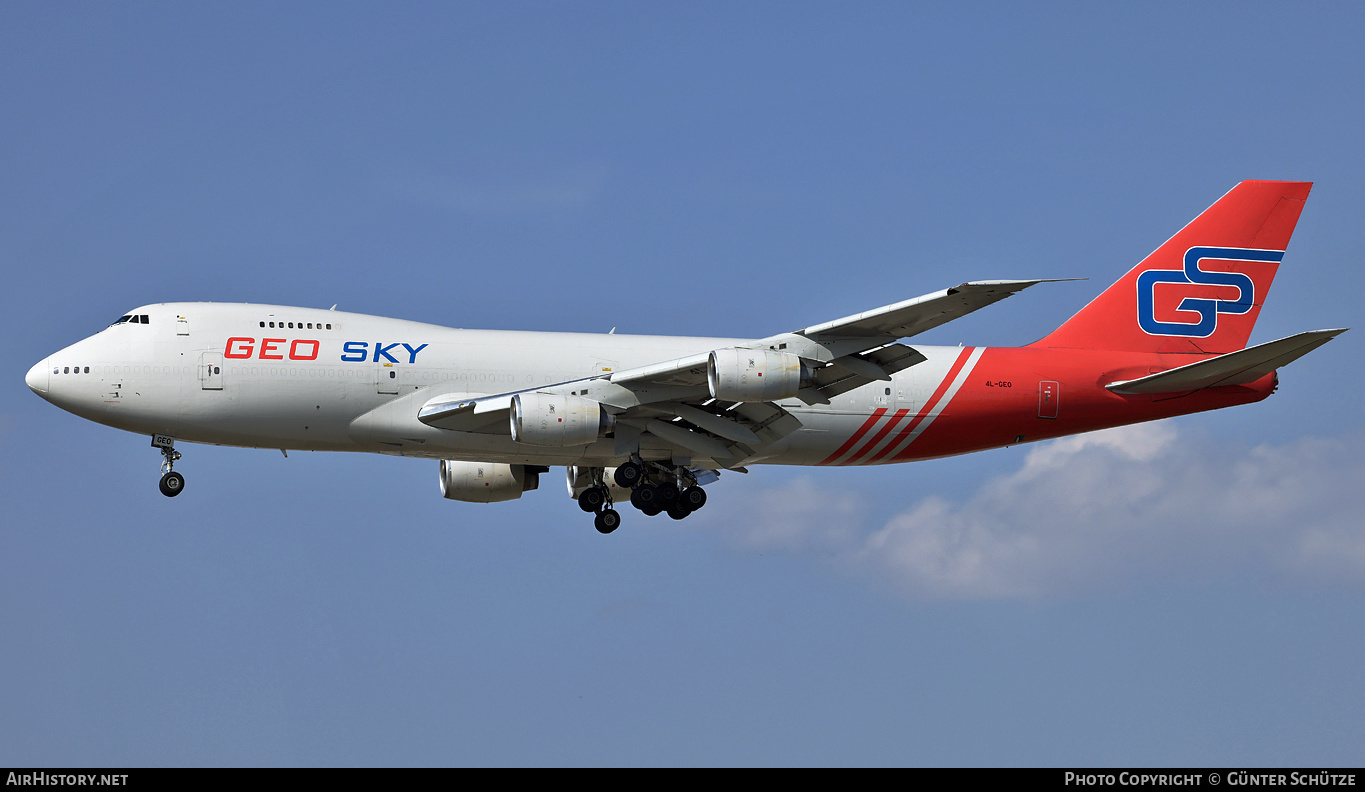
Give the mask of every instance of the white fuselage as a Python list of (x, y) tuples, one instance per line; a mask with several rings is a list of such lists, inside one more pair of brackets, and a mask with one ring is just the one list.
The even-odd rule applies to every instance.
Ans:
[[(87, 419), (129, 431), (199, 443), (265, 448), (372, 452), (445, 459), (548, 465), (612, 465), (620, 459), (610, 439), (564, 449), (516, 444), (505, 430), (483, 433), (438, 429), (416, 420), (421, 405), (441, 395), (491, 395), (576, 380), (743, 343), (736, 339), (687, 337), (465, 330), (408, 321), (326, 310), (248, 304), (168, 303), (141, 307), (129, 315), (147, 320), (117, 323), (48, 357), (28, 372), (28, 385), (53, 404)], [(827, 405), (809, 405), (792, 398), (779, 404), (799, 419), (803, 427), (762, 450), (747, 462), (815, 464), (829, 455), (876, 409), (916, 409), (941, 382), (960, 349), (916, 347), (928, 360), (896, 375), (892, 382), (876, 382), (838, 396)], [(666, 458), (675, 449), (646, 437), (639, 451), (646, 458)]]

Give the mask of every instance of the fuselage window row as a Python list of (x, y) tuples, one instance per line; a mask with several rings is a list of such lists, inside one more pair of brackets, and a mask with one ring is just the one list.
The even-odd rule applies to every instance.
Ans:
[[(368, 375), (368, 370), (344, 369), (339, 371), (334, 369), (267, 367), (257, 367), (241, 368), (233, 367), (231, 373), (252, 376), (300, 376), (360, 379)], [(427, 381), (514, 382), (514, 375), (422, 370), (414, 370), (403, 374), (403, 379)], [(102, 374), (125, 375), (135, 374), (168, 375), (186, 375), (198, 373), (199, 368), (187, 366), (104, 366)], [(91, 366), (65, 366), (53, 368), (52, 374), (91, 374)], [(388, 370), (389, 378), (398, 379), (398, 371)], [(220, 374), (222, 369), (214, 365), (212, 374)], [(95, 374), (101, 373), (97, 365)]]
[[(283, 322), (278, 322), (278, 329), (285, 329), (287, 324), (287, 329), (313, 329), (320, 330), (324, 329), (328, 330), (332, 329), (332, 323), (325, 323)], [(267, 327), (272, 328), (277, 328), (277, 323), (273, 321), (267, 323), (266, 321), (260, 321), (259, 326), (263, 328)]]

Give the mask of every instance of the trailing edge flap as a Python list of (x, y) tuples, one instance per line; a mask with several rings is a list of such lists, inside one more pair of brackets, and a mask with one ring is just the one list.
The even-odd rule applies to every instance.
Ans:
[(1346, 330), (1332, 329), (1306, 332), (1137, 379), (1111, 383), (1105, 386), (1110, 391), (1125, 395), (1186, 392), (1212, 387), (1250, 383), (1314, 350)]
[(810, 387), (797, 397), (808, 403), (826, 403), (832, 398), (874, 381), (891, 381), (891, 375), (927, 360), (923, 354), (914, 348), (897, 343), (867, 352), (834, 359), (829, 366), (818, 370)]

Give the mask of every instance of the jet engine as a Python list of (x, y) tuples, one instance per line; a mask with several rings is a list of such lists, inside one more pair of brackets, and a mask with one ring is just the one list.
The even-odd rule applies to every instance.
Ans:
[(511, 433), (514, 441), (528, 445), (563, 447), (589, 444), (613, 429), (615, 420), (599, 402), (581, 397), (529, 392), (513, 396), (510, 414)]
[[(570, 465), (566, 467), (568, 493), (573, 498), (577, 499), (580, 494), (594, 484), (589, 468)], [(629, 498), (631, 489), (617, 484), (614, 477), (616, 467), (605, 467), (602, 472), (602, 484), (606, 486), (615, 500), (625, 500)]]
[(520, 498), (524, 492), (538, 489), (539, 473), (547, 469), (539, 466), (514, 465), (495, 463), (441, 460), (440, 465), (440, 487), (443, 498), (478, 503), (501, 502)]
[(712, 397), (723, 401), (750, 402), (771, 401), (795, 396), (801, 388), (809, 386), (813, 381), (814, 371), (797, 356), (789, 353), (770, 350), (727, 348), (711, 352), (708, 359), (708, 384)]

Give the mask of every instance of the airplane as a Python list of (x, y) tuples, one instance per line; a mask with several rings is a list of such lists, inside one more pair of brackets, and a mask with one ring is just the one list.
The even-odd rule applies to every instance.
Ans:
[(1250, 347), (1246, 345), (1312, 185), (1308, 182), (1244, 180), (1053, 332), (1023, 347), (949, 347), (908, 344), (906, 340), (1049, 279), (977, 281), (762, 339), (469, 330), (323, 309), (250, 304), (162, 303), (136, 308), (103, 330), (42, 360), (26, 374), (26, 385), (45, 400), (80, 417), (150, 437), (162, 456), (161, 492), (173, 498), (185, 490), (176, 442), (291, 450), (367, 452), (438, 459), (440, 492), (447, 499), (483, 503), (520, 499), (553, 465), (566, 467), (568, 491), (604, 535), (620, 526), (619, 499), (647, 514), (682, 519), (706, 504), (704, 488), (722, 474), (760, 464), (827, 466), (876, 465), (938, 458), (1260, 401), (1278, 389), (1278, 370), (1346, 330), (1315, 330)]

